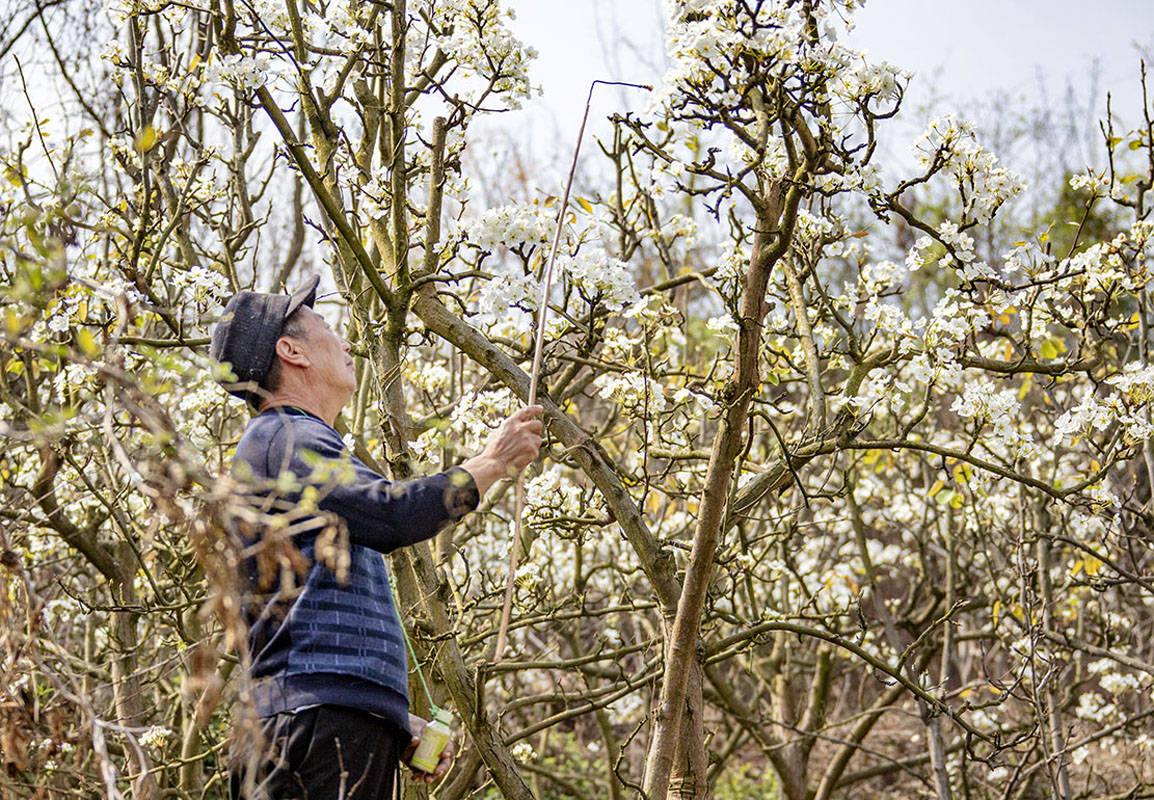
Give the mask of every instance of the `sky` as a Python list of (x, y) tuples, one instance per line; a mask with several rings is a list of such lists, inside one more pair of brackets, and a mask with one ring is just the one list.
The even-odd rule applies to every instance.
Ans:
[[(1134, 124), (1140, 107), (1139, 57), (1154, 55), (1154, 0), (1099, 0), (1092, 4), (1079, 0), (869, 0), (858, 14), (850, 42), (876, 60), (885, 60), (915, 73), (906, 101), (907, 116), (915, 116), (931, 98), (964, 114), (968, 105), (1000, 95), (1015, 103), (1059, 102), (1068, 83), (1086, 103), (1086, 125), (1093, 125), (1105, 110), (1105, 91), (1113, 91), (1115, 111)], [(662, 0), (510, 0), (518, 17), (510, 24), (516, 34), (539, 52), (530, 75), (542, 91), (520, 110), (501, 115), (490, 124), (519, 140), (520, 146), (541, 161), (564, 165), (571, 155), (590, 82), (596, 78), (658, 83), (663, 72)], [(641, 110), (646, 103), (645, 92), (598, 88), (587, 135), (608, 130), (603, 117), (616, 111)]]

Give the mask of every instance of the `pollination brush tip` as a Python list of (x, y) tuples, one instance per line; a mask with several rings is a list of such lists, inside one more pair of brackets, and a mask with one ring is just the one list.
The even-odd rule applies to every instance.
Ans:
[(653, 86), (648, 84), (644, 84), (622, 81), (614, 81), (597, 79), (592, 82), (590, 89), (599, 84), (606, 85), (612, 85), (629, 87), (643, 89), (647, 91), (653, 91)]

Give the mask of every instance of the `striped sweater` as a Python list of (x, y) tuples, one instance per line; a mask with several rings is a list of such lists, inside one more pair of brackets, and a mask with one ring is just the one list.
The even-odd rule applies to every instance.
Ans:
[[(337, 431), (319, 419), (295, 408), (282, 407), (267, 410), (251, 419), (236, 449), (233, 474), (252, 483), (258, 503), (287, 515), (292, 542), (304, 559), (300, 574), (284, 569), (272, 555), (275, 530), (254, 533), (246, 539), (250, 554), (244, 563), (248, 590), (244, 611), (250, 626), (251, 675), (260, 717), (320, 704), (354, 707), (376, 713), (408, 730), (407, 662), (402, 629), (393, 601), (383, 553), (426, 540), (476, 507), (479, 499), (473, 478), (460, 468), (412, 481), (393, 484), (366, 466), (348, 451)], [(342, 569), (340, 552), (325, 545), (324, 526), (311, 519), (310, 509), (328, 512), (328, 520), (342, 519), (348, 534), (347, 570)]]

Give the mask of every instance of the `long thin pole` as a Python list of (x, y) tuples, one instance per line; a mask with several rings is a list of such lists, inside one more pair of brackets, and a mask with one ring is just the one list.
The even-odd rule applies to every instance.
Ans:
[[(567, 179), (562, 197), (549, 255), (541, 281), (533, 358), (530, 376), (530, 384), (527, 405), (534, 405), (537, 400), (549, 298), (551, 290), (555, 262), (559, 247), (566, 212), (594, 89), (598, 84), (626, 86), (651, 90), (650, 86), (624, 82), (594, 80), (590, 86)], [(502, 658), (506, 644), (515, 584), (515, 576), (520, 556), (519, 550), (523, 539), (524, 491), (522, 475), (518, 475), (515, 490), (514, 536), (512, 541), (502, 610), (493, 662), (498, 663)]]

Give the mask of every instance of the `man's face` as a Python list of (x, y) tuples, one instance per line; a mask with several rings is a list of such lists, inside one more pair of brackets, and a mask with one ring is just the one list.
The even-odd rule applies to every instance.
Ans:
[(329, 325), (322, 317), (309, 307), (301, 307), (302, 326), (306, 334), (305, 338), (296, 340), (310, 361), (307, 376), (308, 380), (318, 392), (343, 394), (339, 401), (343, 404), (356, 389), (356, 379), (353, 359), (349, 353), (349, 345)]

